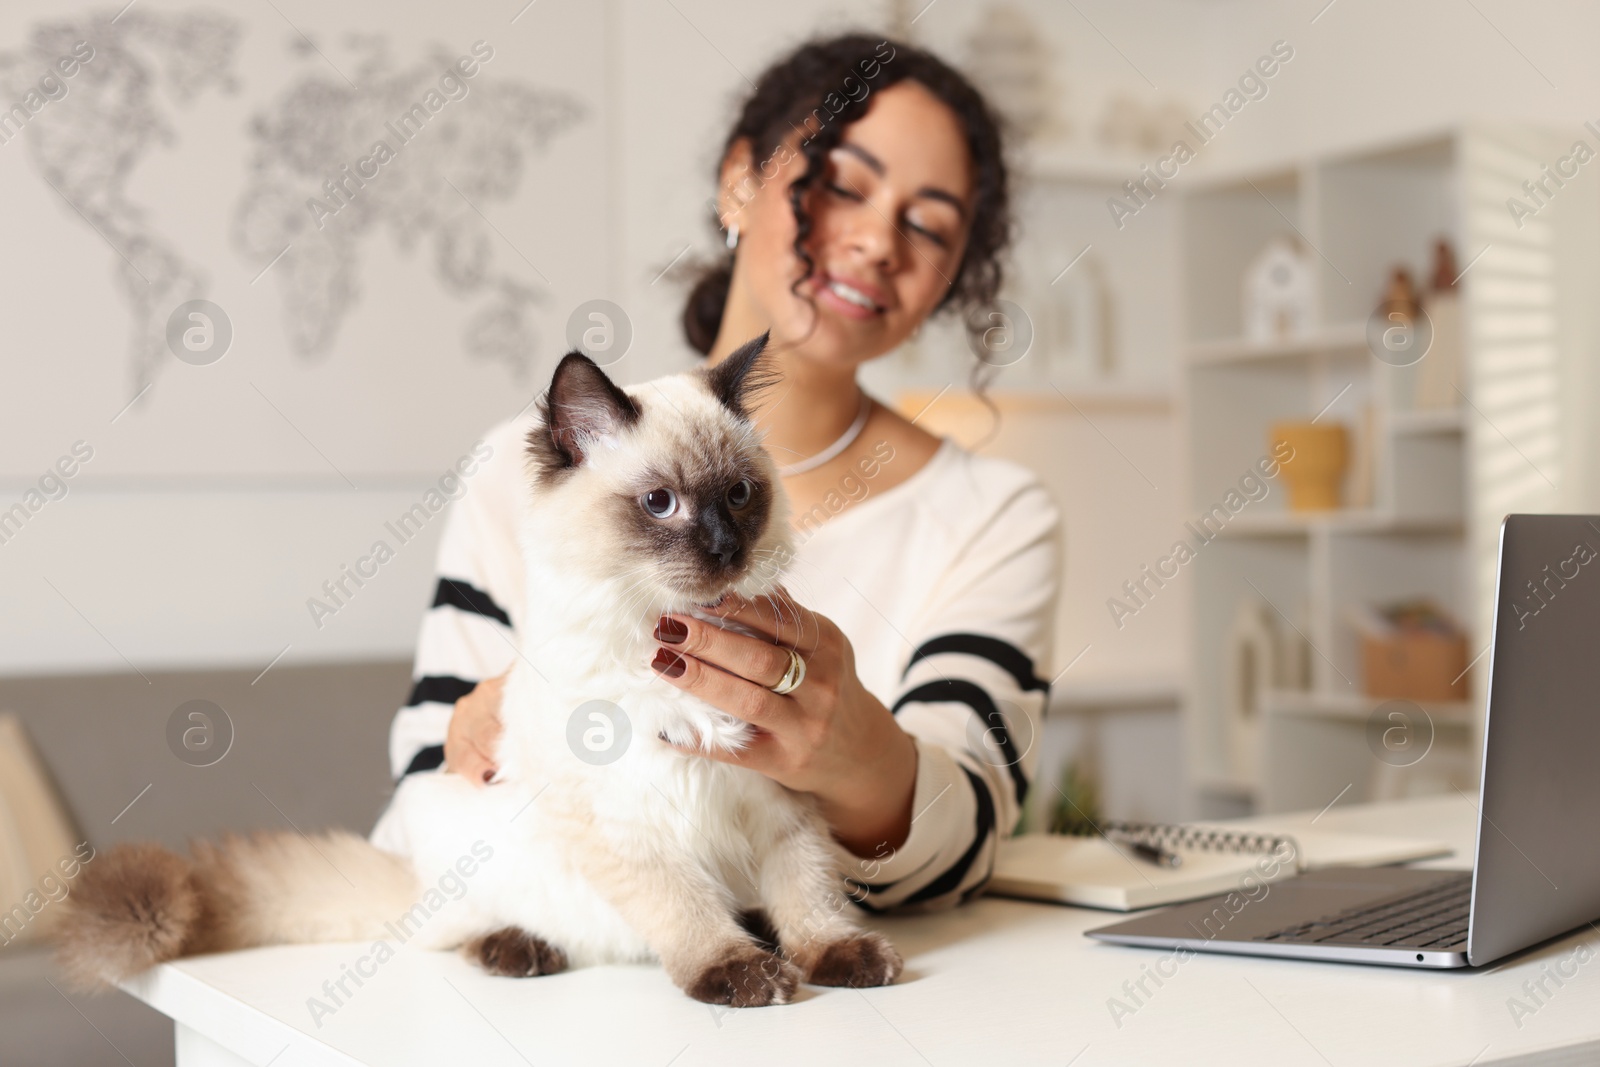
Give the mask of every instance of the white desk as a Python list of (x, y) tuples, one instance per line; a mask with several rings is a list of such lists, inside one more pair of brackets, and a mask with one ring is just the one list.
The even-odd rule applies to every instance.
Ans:
[[(1107, 1004), (1163, 952), (1099, 944), (1081, 932), (1114, 919), (1109, 913), (983, 898), (950, 914), (879, 920), (907, 959), (906, 973), (895, 987), (863, 991), (806, 988), (792, 1005), (740, 1011), (711, 1008), (684, 997), (655, 966), (598, 968), (533, 979), (489, 978), (455, 954), (402, 950), (318, 1028), (306, 1002), (366, 947), (331, 945), (264, 949), (167, 964), (127, 984), (126, 990), (176, 1020), (179, 1067), (352, 1064), (417, 1065), (622, 1064), (658, 1067), (737, 1063), (870, 1064), (877, 1067), (1007, 1063), (1067, 1065), (1202, 1063), (1298, 1065), (1600, 1063), (1600, 953), (1586, 963), (1518, 1024), (1507, 1005), (1546, 964), (1570, 958), (1578, 941), (1600, 942), (1593, 929), (1478, 972), (1434, 972), (1196, 954), (1118, 1026)], [(1330, 809), (1318, 827), (1423, 836), (1450, 841), (1458, 856), (1437, 866), (1466, 866), (1473, 847), (1474, 812), (1466, 800), (1455, 797)]]

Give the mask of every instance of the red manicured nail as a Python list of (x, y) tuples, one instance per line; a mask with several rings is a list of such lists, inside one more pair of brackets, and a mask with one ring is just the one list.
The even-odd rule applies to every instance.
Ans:
[(491, 782), (494, 774), (493, 769), (483, 771), (482, 780), (486, 783)]
[(651, 664), (652, 668), (666, 677), (675, 679), (682, 676), (686, 670), (686, 662), (682, 656), (665, 648), (659, 648)]
[(680, 644), (686, 639), (688, 632), (686, 625), (679, 621), (663, 615), (659, 620), (654, 632), (655, 639), (671, 644)]

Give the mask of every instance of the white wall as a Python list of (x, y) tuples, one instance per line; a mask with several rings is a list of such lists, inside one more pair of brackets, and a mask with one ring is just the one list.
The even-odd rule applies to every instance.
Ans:
[[(181, 666), (283, 662), (407, 654), (431, 589), (431, 559), (442, 515), (405, 545), (383, 525), (417, 503), (490, 424), (526, 406), (565, 347), (562, 330), (570, 308), (605, 291), (608, 207), (619, 176), (606, 166), (608, 43), (604, 7), (546, 0), (517, 17), (502, 4), (310, 4), (195, 6), (149, 0), (108, 26), (114, 8), (29, 1), (0, 9), (0, 99), (8, 107), (55, 57), (30, 37), (41, 23), (74, 23), (98, 53), (0, 154), (0, 187), (10, 208), (0, 220), (0, 292), (5, 293), (5, 356), (0, 365), (0, 510), (19, 502), (78, 440), (93, 458), (0, 549), (0, 672)], [(462, 139), (450, 143), (435, 118), (346, 210), (386, 205), (377, 223), (352, 242), (354, 298), (325, 352), (291, 352), (290, 338), (329, 289), (312, 287), (302, 303), (284, 300), (296, 255), (314, 255), (323, 235), (308, 229), (278, 265), (239, 242), (237, 210), (252, 177), (254, 116), (288, 115), (283, 142), (342, 163), (422, 91), (403, 75), (416, 66), (429, 78), (482, 39), (494, 49), (461, 98), (444, 105)], [(536, 353), (520, 367), (482, 357), (464, 338), (474, 318), (495, 305), (495, 286), (442, 287), (435, 236), (447, 229), (480, 257), (492, 278), (536, 292)], [(235, 336), (220, 362), (193, 367), (158, 349), (167, 310), (200, 294), (225, 308)], [(208, 9), (239, 30), (232, 93), (218, 85), (181, 100), (172, 82), (218, 49), (216, 39), (180, 41), (172, 17)], [(544, 99), (576, 101), (584, 113), (553, 136), (546, 152), (496, 120), (487, 88), (519, 85)], [(306, 601), (382, 538), (396, 553), (333, 617), (316, 626)], [(280, 94), (318, 80), (337, 101), (353, 81), (371, 104), (341, 127), (339, 107), (291, 110)], [(499, 153), (516, 193), (503, 198), (471, 184), (484, 170), (459, 156), (476, 149)], [(96, 99), (95, 78), (152, 76), (148, 109), (119, 91), (120, 111)], [(321, 189), (313, 175), (274, 179), (290, 214)], [(141, 364), (129, 345), (143, 306), (157, 335), (156, 358)], [(389, 73), (364, 64), (361, 37), (388, 47)], [(165, 263), (139, 251), (146, 236), (163, 242), (173, 257)], [(55, 192), (44, 179), (49, 162), (68, 159)], [(344, 212), (324, 223), (330, 234), (363, 221)], [(169, 283), (166, 265), (181, 262), (192, 280)], [(110, 145), (131, 150), (122, 180)], [(438, 175), (477, 195), (463, 200)]]
[[(279, 9), (244, 2), (213, 8), (243, 23), (237, 95), (206, 91), (185, 104), (157, 95), (179, 137), (151, 145), (128, 175), (127, 196), (209, 281), (208, 292), (236, 321), (234, 349), (210, 368), (165, 359), (142, 403), (111, 423), (129, 396), (130, 303), (117, 284), (118, 257), (41, 179), (32, 144), (74, 99), (47, 106), (25, 137), (0, 146), (0, 187), (12, 208), (0, 218), (0, 280), (7, 334), (0, 370), (0, 508), (10, 506), (78, 439), (95, 447), (95, 459), (0, 552), (0, 671), (267, 663), (288, 644), (287, 660), (407, 654), (430, 589), (431, 544), (412, 542), (322, 630), (312, 626), (305, 602), (494, 421), (523, 407), (562, 350), (565, 315), (582, 300), (603, 295), (627, 309), (637, 342), (615, 371), (630, 382), (692, 364), (677, 329), (682, 289), (657, 273), (684, 249), (715, 251), (706, 213), (717, 149), (739, 95), (769, 59), (810, 32), (876, 25), (923, 10), (923, 3), (749, 5), (726, 0), (541, 0), (511, 21), (521, 4), (327, 4), (279, 0)], [(584, 101), (590, 116), (531, 157), (514, 196), (486, 206), (496, 266), (544, 296), (536, 316), (540, 356), (522, 374), (466, 353), (462, 330), (479, 301), (441, 295), (427, 245), (406, 250), (382, 232), (361, 242), (360, 293), (332, 351), (312, 362), (290, 354), (276, 277), (239, 251), (228, 227), (250, 162), (248, 120), (294, 79), (319, 69), (317, 55), (295, 56), (293, 23), (339, 66), (356, 63), (355, 32), (385, 37), (397, 66), (421, 61), (434, 41), (454, 52), (483, 37), (498, 50), (484, 78), (522, 81)], [(1570, 124), (1600, 115), (1600, 75), (1584, 52), (1600, 30), (1600, 10), (1581, 4), (1338, 1), (1311, 24), (1322, 2), (1035, 0), (1025, 4), (1057, 59), (1064, 112), (1084, 145), (1111, 96), (1177, 97), (1202, 110), (1278, 37), (1293, 42), (1297, 56), (1210, 147), (1196, 167), (1229, 166), (1381, 138), (1485, 114)], [(1117, 294), (1146, 332), (1126, 357), (1137, 378), (1162, 381), (1172, 366), (1177, 311), (1165, 263)], [(4, 101), (38, 58), (25, 49), (34, 25), (83, 17), (100, 5), (23, 0), (0, 8)], [(971, 0), (940, 0), (917, 19), (914, 37), (958, 62), (987, 8)], [(1068, 220), (1023, 218), (1023, 228), (1057, 226), (1059, 241), (1113, 244), (1128, 235), (1087, 211)], [(142, 0), (133, 12), (182, 12), (189, 5)]]
[(1298, 51), (1266, 99), (1254, 105), (1214, 143), (1218, 156), (1233, 163), (1373, 143), (1474, 118), (1520, 119), (1578, 128), (1587, 119), (1600, 117), (1600, 70), (1593, 62), (1590, 44), (1600, 32), (1600, 8), (1577, 0), (1476, 0), (1470, 5), (1447, 0), (1414, 0), (1401, 4), (1364, 0), (1339, 0), (1312, 22), (1327, 0), (1278, 4), (1264, 0), (1228, 0), (1204, 6), (1206, 92), (1220, 94), (1269, 43), (1282, 37)]

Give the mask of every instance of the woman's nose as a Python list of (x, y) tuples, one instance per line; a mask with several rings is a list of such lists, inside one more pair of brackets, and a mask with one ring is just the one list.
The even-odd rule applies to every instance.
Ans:
[(892, 268), (897, 260), (900, 235), (893, 224), (880, 208), (869, 201), (865, 201), (858, 205), (847, 232), (847, 242), (851, 250), (868, 262), (880, 265), (885, 270)]

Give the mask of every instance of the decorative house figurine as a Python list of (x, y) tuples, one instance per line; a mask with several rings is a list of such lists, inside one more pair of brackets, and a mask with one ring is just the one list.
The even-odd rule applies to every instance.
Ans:
[(1309, 662), (1304, 637), (1294, 628), (1281, 623), (1275, 609), (1260, 600), (1248, 597), (1239, 602), (1228, 630), (1224, 664), (1226, 760), (1232, 777), (1240, 781), (1253, 780), (1259, 773), (1262, 716), (1268, 699), (1274, 691), (1303, 690), (1309, 685)]
[(1307, 257), (1287, 238), (1274, 238), (1247, 268), (1244, 274), (1242, 312), (1244, 334), (1247, 340), (1264, 343), (1303, 335), (1310, 331), (1313, 288), (1313, 268)]
[(1227, 653), (1224, 662), (1226, 759), (1232, 776), (1241, 781), (1250, 781), (1257, 773), (1261, 709), (1266, 693), (1273, 689), (1277, 638), (1273, 619), (1266, 605), (1254, 600), (1240, 600), (1227, 634)]

